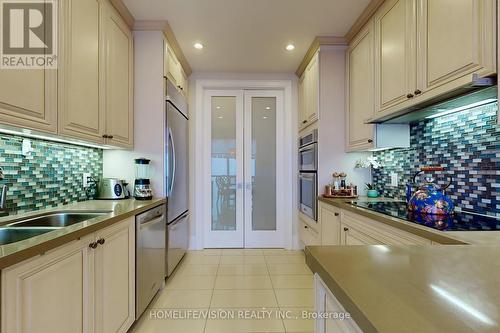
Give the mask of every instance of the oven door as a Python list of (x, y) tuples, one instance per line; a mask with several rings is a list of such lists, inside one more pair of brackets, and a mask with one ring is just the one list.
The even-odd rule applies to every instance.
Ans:
[(304, 214), (317, 222), (317, 173), (299, 173), (299, 210)]
[(314, 143), (307, 146), (303, 147), (299, 149), (299, 170), (302, 171), (317, 171), (317, 143)]

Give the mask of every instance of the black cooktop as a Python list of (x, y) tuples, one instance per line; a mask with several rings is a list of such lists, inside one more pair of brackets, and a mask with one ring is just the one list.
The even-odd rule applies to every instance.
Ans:
[(370, 202), (352, 201), (351, 204), (357, 206), (371, 210), (380, 213), (439, 230), (444, 231), (487, 231), (500, 230), (500, 218), (490, 217), (464, 212), (458, 212), (453, 215), (449, 216), (427, 215), (414, 213), (407, 210), (407, 206), (405, 202)]

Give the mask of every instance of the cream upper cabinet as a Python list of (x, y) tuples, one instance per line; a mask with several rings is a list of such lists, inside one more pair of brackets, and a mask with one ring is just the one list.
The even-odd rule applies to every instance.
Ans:
[(92, 242), (92, 237), (86, 237), (55, 250), (8, 268), (2, 271), (2, 303), (1, 307), (2, 317), (2, 332), (17, 333), (93, 333), (92, 301), (91, 295), (93, 288), (93, 281), (92, 276), (93, 256), (88, 244)]
[(100, 56), (102, 56), (102, 46), (99, 42), (100, 34), (99, 30), (102, 5), (101, 0), (68, 0), (59, 2), (60, 41), (58, 71), (58, 98), (59, 102), (58, 127), (60, 134), (102, 143), (104, 142), (105, 121), (104, 110), (101, 104), (100, 91), (105, 87), (100, 86), (99, 72), (100, 68)]
[(18, 69), (0, 69), (0, 123), (53, 133), (57, 133), (57, 74), (56, 70), (50, 70), (36, 69), (32, 70)]
[(307, 119), (305, 107), (306, 103), (306, 90), (305, 73), (303, 73), (299, 79), (298, 82), (298, 112), (299, 128), (300, 128), (307, 124)]
[(374, 92), (375, 87), (374, 78), (374, 34), (373, 21), (370, 21), (351, 43), (347, 51), (347, 98), (348, 104), (346, 121), (347, 133), (347, 151), (373, 148), (374, 125), (364, 123), (369, 119), (374, 116), (375, 109)]
[(416, 33), (415, 0), (387, 0), (375, 15), (374, 19), (375, 29), (375, 103), (376, 111), (381, 112), (389, 108), (407, 101), (410, 97), (410, 92), (416, 91), (416, 56), (415, 47)]
[(2, 270), (1, 300), (2, 332), (21, 333), (125, 333), (131, 326), (135, 318), (135, 229), (134, 216), (91, 235), (89, 235), (41, 255)]
[(178, 91), (182, 93), (184, 96), (188, 96), (188, 79), (182, 66), (175, 54), (172, 48), (167, 44), (165, 44), (166, 49), (165, 52), (165, 76), (177, 87)]
[(422, 44), (418, 45), (419, 75), (419, 89), (424, 92), (440, 87), (441, 92), (456, 88), (470, 81), (472, 73), (477, 73), (480, 77), (496, 73), (496, 9), (494, 0), (419, 0), (418, 16), (418, 40)]
[(106, 129), (107, 143), (116, 146), (127, 148), (133, 148), (133, 37), (131, 31), (117, 11), (107, 2), (104, 18), (105, 72), (103, 80), (105, 83), (105, 99)]
[(95, 333), (125, 333), (135, 320), (135, 221), (133, 217), (96, 233), (95, 238), (96, 242), (101, 243), (96, 249), (95, 254), (95, 266), (94, 273), (96, 277), (94, 298), (96, 303), (95, 309), (96, 316), (95, 320), (96, 326)]
[(321, 228), (321, 246), (330, 245), (341, 245), (341, 226), (340, 209), (330, 205), (320, 202), (319, 205), (319, 217)]
[(319, 74), (320, 76), (319, 67), (319, 54), (317, 53), (312, 59), (306, 69), (306, 103), (305, 107), (306, 113), (306, 118), (309, 125), (317, 120), (318, 120), (319, 106)]

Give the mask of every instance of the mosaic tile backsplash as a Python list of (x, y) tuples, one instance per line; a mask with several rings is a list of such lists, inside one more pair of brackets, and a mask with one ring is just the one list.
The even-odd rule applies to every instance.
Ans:
[(102, 177), (102, 149), (97, 149), (35, 139), (30, 139), (33, 150), (29, 156), (22, 156), (22, 137), (0, 134), (0, 165), (4, 171), (5, 178), (0, 184), (9, 186), (7, 197), (7, 208), (10, 214), (20, 213), (86, 200), (88, 195), (82, 185), (82, 172), (89, 172), (96, 179)]
[[(497, 117), (497, 103), (487, 105), (432, 119), (424, 120), (410, 125), (411, 141), (410, 148), (389, 150), (374, 153), (382, 167), (373, 171), (373, 182), (383, 196), (405, 199), (406, 185), (421, 166), (432, 165), (441, 165), (453, 176), (453, 182), (446, 192), (460, 208), (484, 214), (500, 216), (500, 126), (496, 125)], [(398, 173), (400, 186), (396, 187), (390, 187), (392, 171)], [(446, 179), (440, 173), (436, 173), (437, 182), (442, 185), (446, 183)]]

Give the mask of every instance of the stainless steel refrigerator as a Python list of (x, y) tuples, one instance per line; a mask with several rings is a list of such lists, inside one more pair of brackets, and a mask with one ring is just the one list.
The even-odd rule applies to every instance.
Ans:
[(189, 237), (188, 182), (188, 135), (189, 131), (188, 127), (187, 104), (185, 99), (170, 81), (166, 80), (166, 96), (165, 157), (165, 175), (166, 179), (165, 184), (166, 187), (165, 192), (168, 198), (167, 227), (167, 242), (166, 273), (169, 277), (184, 255), (188, 247)]

